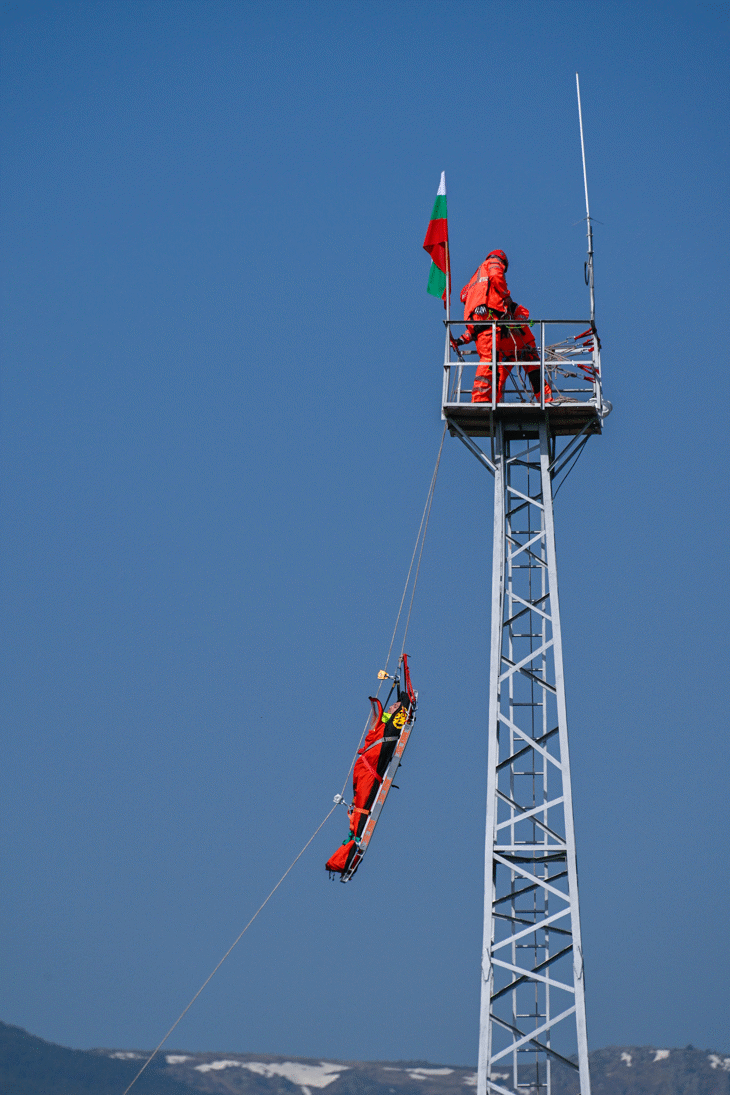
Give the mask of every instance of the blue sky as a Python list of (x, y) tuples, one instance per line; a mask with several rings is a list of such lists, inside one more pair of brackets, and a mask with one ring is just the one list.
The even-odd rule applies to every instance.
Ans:
[[(713, 340), (727, 329), (727, 6), (680, 3), (446, 3), (10, 2), (3, 5), (2, 243), (5, 256), (2, 449), (5, 709), (2, 905), (5, 956), (0, 1017), (74, 1047), (155, 1045), (325, 814), (344, 777), (386, 649), (440, 438), (441, 306), (425, 292), (429, 258), (420, 249), (441, 170), (446, 169), (455, 285), (495, 246), (509, 254), (511, 292), (537, 316), (585, 314), (583, 198), (574, 73), (581, 75), (606, 394), (616, 408), (561, 492), (556, 509), (591, 1048), (621, 1043), (730, 1049), (726, 1004), (727, 620), (727, 367)], [(177, 1047), (356, 1058), (475, 1062), (481, 913), (492, 482), (460, 444), (447, 439), (408, 644), (421, 708), (400, 781), (364, 866), (351, 886), (329, 884), (322, 864), (345, 835), (344, 817), (334, 817), (175, 1033)]]

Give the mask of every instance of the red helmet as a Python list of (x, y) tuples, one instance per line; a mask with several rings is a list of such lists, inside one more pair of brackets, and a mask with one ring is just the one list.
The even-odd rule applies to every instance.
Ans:
[(493, 257), (497, 257), (504, 265), (506, 271), (509, 264), (506, 254), (500, 250), (494, 250), (487, 255), (487, 259)]

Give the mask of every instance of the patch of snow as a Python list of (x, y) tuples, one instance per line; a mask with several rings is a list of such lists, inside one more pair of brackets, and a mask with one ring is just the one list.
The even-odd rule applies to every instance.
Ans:
[(166, 1062), (169, 1064), (176, 1064), (183, 1063), (188, 1060), (191, 1059), (189, 1055), (166, 1055)]
[(302, 1087), (324, 1088), (337, 1079), (344, 1069), (343, 1065), (322, 1062), (318, 1065), (314, 1065), (298, 1062), (265, 1063), (253, 1062), (247, 1062), (242, 1065), (253, 1072), (266, 1077), (280, 1076)]
[(670, 1051), (662, 1049), (657, 1049), (654, 1056), (653, 1061), (656, 1062), (667, 1059), (670, 1055)]
[(131, 1059), (141, 1059), (142, 1055), (135, 1052), (123, 1051), (116, 1051), (109, 1054), (110, 1057), (114, 1059), (120, 1059), (124, 1060)]
[(324, 1062), (317, 1065), (299, 1062), (266, 1063), (262, 1062), (221, 1061), (195, 1067), (202, 1072), (234, 1066), (245, 1068), (257, 1074), (268, 1078), (280, 1076), (301, 1087), (305, 1095), (311, 1095), (310, 1088), (324, 1088), (339, 1078), (339, 1076), (349, 1066)]
[(621, 1052), (620, 1059), (626, 1063), (627, 1067), (632, 1067), (632, 1055), (626, 1052)]
[(216, 1061), (210, 1062), (195, 1066), (195, 1070), (205, 1073), (205, 1072), (221, 1070), (230, 1067), (242, 1067), (242, 1062), (231, 1060), (223, 1059)]
[[(477, 1086), (478, 1079), (476, 1071), (463, 1077), (462, 1082), (465, 1085), (475, 1087)], [(503, 1073), (495, 1072), (491, 1072), (492, 1079), (499, 1080), (503, 1079), (506, 1080), (510, 1080), (511, 1073), (507, 1072)]]
[(730, 1072), (730, 1057), (721, 1058), (718, 1054), (709, 1054), (708, 1058), (711, 1068), (715, 1069), (720, 1068), (725, 1071)]
[(431, 1078), (449, 1075), (453, 1073), (454, 1070), (450, 1068), (435, 1068), (417, 1067), (415, 1068), (406, 1070), (410, 1078), (415, 1081), (420, 1081)]

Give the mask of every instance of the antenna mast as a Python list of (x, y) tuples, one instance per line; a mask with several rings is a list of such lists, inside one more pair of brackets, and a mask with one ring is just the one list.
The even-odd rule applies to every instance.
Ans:
[(586, 282), (589, 286), (590, 296), (591, 324), (595, 324), (594, 270), (593, 261), (594, 256), (593, 245), (592, 223), (589, 208), (583, 126), (580, 91), (579, 76), (576, 72), (576, 83), (578, 104), (582, 159), (584, 184), (587, 216), (588, 259), (585, 265)]

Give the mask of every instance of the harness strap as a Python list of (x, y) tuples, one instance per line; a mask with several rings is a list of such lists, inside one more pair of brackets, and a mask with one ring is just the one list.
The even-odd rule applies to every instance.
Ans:
[(379, 775), (377, 771), (373, 766), (365, 755), (361, 755), (361, 759), (363, 763), (369, 770), (378, 782), (378, 783), (382, 783), (383, 777)]
[(358, 750), (358, 755), (362, 756), (371, 749), (385, 742), (398, 741), (400, 737), (396, 736), (390, 736), (379, 739), (368, 746)]

